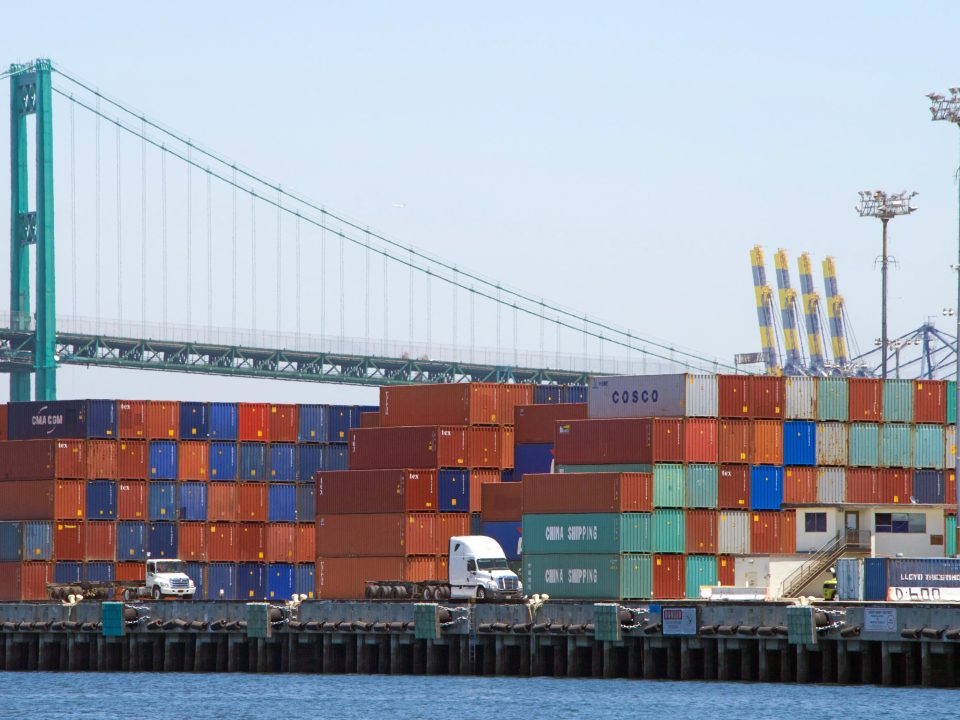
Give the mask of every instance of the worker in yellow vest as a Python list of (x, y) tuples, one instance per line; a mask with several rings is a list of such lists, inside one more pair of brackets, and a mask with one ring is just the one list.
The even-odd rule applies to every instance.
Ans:
[(837, 588), (836, 568), (831, 567), (830, 569), (831, 577), (824, 582), (823, 589), (823, 598), (827, 601), (835, 600)]

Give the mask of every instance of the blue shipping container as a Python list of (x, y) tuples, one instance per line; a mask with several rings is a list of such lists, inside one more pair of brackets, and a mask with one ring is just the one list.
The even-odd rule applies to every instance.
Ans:
[(180, 439), (184, 440), (207, 439), (209, 434), (208, 404), (200, 402), (180, 402)]
[(237, 446), (235, 442), (211, 442), (209, 448), (209, 464), (211, 480), (220, 481), (233, 481), (237, 479)]
[(332, 405), (328, 407), (327, 422), (327, 432), (326, 441), (333, 443), (347, 443), (349, 434), (349, 429), (353, 427), (359, 427), (360, 421), (360, 413), (365, 412), (374, 412), (378, 410), (378, 406), (358, 406)]
[(82, 574), (82, 563), (71, 561), (63, 561), (54, 563), (54, 577), (53, 581), (56, 583), (80, 583)]
[(108, 520), (116, 518), (117, 489), (115, 481), (107, 480), (87, 480), (86, 485), (86, 519), (91, 520)]
[(53, 556), (53, 523), (44, 521), (28, 521), (23, 524), (23, 550), (22, 554), (23, 560), (30, 561), (50, 560)]
[(537, 443), (533, 444), (521, 443), (514, 446), (514, 474), (517, 479), (522, 479), (523, 474), (550, 473), (554, 457), (553, 451), (554, 447), (552, 443)]
[(48, 438), (61, 439), (117, 438), (117, 413), (116, 402), (112, 400), (76, 400), (74, 401), (49, 401), (10, 403), (8, 407), (8, 439), (15, 440)]
[(297, 516), (296, 521), (302, 523), (311, 523), (315, 521), (316, 508), (315, 505), (315, 486), (312, 484), (302, 484), (296, 486), (297, 498)]
[(917, 503), (924, 504), (945, 504), (945, 473), (941, 470), (915, 470), (913, 476), (913, 490), (912, 494)]
[(569, 403), (587, 403), (587, 387), (584, 385), (570, 385), (565, 388), (565, 398), (562, 402)]
[(497, 541), (505, 553), (507, 560), (512, 561), (520, 560), (520, 555), (518, 548), (522, 530), (522, 523), (517, 521), (489, 521), (481, 523), (480, 534), (492, 538)]
[(147, 549), (152, 559), (163, 558), (177, 558), (177, 525), (173, 522), (157, 522), (148, 524), (147, 537)]
[(146, 523), (135, 521), (122, 521), (118, 523), (116, 538), (116, 558), (117, 562), (136, 561), (142, 561), (146, 560), (147, 544), (147, 530)]
[(23, 527), (21, 522), (17, 521), (7, 521), (5, 522), (0, 522), (0, 561), (9, 562), (21, 560), (23, 551)]
[(522, 475), (516, 474), (514, 467), (509, 469), (503, 469), (501, 472), (501, 482), (507, 483), (521, 480)]
[(209, 404), (208, 419), (209, 436), (211, 440), (232, 441), (238, 441), (238, 411), (236, 403), (229, 403), (215, 402)]
[(534, 385), (534, 404), (558, 404), (563, 402), (563, 398), (565, 394), (560, 386), (552, 385)]
[(887, 598), (887, 558), (864, 558), (864, 601), (885, 601)]
[(751, 483), (750, 493), (751, 501), (750, 510), (780, 510), (783, 500), (783, 488), (784, 468), (777, 466), (752, 466), (750, 479)]
[(198, 562), (187, 562), (185, 572), (193, 581), (196, 588), (194, 599), (205, 599), (204, 569), (206, 564)]
[(238, 479), (242, 481), (267, 481), (266, 462), (266, 443), (240, 442), (239, 447), (239, 468)]
[(338, 443), (336, 444), (330, 444), (326, 446), (323, 456), (324, 464), (323, 470), (331, 471), (348, 470), (349, 448), (347, 444)]
[(323, 465), (326, 446), (309, 444), (297, 445), (298, 460), (297, 463), (297, 480), (304, 483), (313, 482), (313, 477), (315, 473), (324, 469)]
[[(886, 560), (887, 569), (887, 588), (960, 588), (960, 558), (890, 558)], [(940, 600), (941, 596), (934, 592), (929, 594), (923, 593), (914, 594), (891, 591), (890, 597), (883, 597), (892, 601)]]
[(154, 521), (168, 520), (172, 521), (176, 520), (178, 499), (175, 482), (165, 482), (148, 482), (148, 519)]
[(115, 578), (115, 566), (113, 562), (86, 562), (83, 567), (82, 579), (89, 582), (112, 582)]
[(295, 591), (295, 566), (291, 564), (279, 563), (267, 565), (267, 600), (291, 600)]
[(318, 443), (325, 442), (327, 438), (327, 421), (328, 409), (327, 405), (309, 404), (307, 405), (298, 405), (298, 443)]
[(297, 564), (296, 569), (295, 592), (300, 595), (305, 595), (312, 599), (315, 595), (315, 566), (312, 564)]
[(254, 563), (240, 563), (237, 567), (237, 591), (238, 599), (246, 601), (266, 599), (266, 565)]
[(296, 446), (291, 443), (271, 443), (269, 447), (269, 462), (270, 474), (269, 478), (271, 482), (296, 482)]
[(210, 600), (237, 600), (237, 567), (234, 563), (212, 562), (207, 567), (205, 587), (206, 598)]
[(179, 499), (178, 520), (183, 521), (207, 521), (207, 484), (203, 482), (181, 482), (179, 486)]
[(470, 504), (470, 471), (461, 469), (448, 469), (438, 471), (438, 510), (442, 512), (469, 512)]
[(149, 479), (162, 480), (177, 480), (177, 442), (168, 440), (155, 440), (149, 442)]
[(296, 484), (278, 484), (270, 483), (268, 490), (268, 522), (296, 522), (297, 499)]
[(816, 423), (809, 421), (785, 421), (783, 427), (783, 448), (785, 465), (800, 466), (816, 466)]

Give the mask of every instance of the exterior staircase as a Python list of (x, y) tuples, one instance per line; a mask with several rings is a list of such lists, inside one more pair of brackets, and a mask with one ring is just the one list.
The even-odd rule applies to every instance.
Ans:
[(866, 531), (841, 531), (838, 535), (831, 539), (815, 552), (799, 567), (786, 577), (781, 586), (781, 597), (788, 598), (796, 597), (812, 582), (830, 567), (834, 565), (838, 559), (847, 553), (870, 553), (870, 533)]

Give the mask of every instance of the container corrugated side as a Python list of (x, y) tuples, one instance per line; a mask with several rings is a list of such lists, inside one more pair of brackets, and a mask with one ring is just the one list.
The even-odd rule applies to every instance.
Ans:
[(956, 468), (956, 455), (957, 451), (956, 442), (956, 425), (951, 425), (945, 427), (944, 458), (943, 468), (948, 470)]
[(862, 558), (841, 558), (836, 561), (836, 599), (847, 601), (863, 601), (863, 563)]
[(236, 403), (212, 402), (209, 406), (209, 436), (211, 440), (228, 441), (236, 442), (238, 438), (238, 412)]
[(717, 557), (713, 555), (688, 555), (685, 564), (685, 598), (690, 599), (701, 599), (701, 587), (708, 586), (712, 587), (718, 585), (718, 578)]
[(210, 442), (209, 447), (209, 456), (208, 460), (209, 476), (210, 481), (236, 481), (238, 471), (238, 446), (236, 442)]
[(777, 420), (756, 420), (752, 422), (753, 434), (750, 456), (750, 465), (784, 465), (784, 448), (783, 444), (784, 436), (783, 423)]
[(954, 514), (945, 516), (945, 553), (949, 556), (957, 555), (957, 516)]
[(883, 395), (882, 416), (883, 422), (897, 422), (908, 423), (913, 422), (914, 410), (913, 406), (914, 398), (914, 381), (902, 379), (888, 379), (883, 381)]
[(821, 466), (846, 466), (848, 462), (848, 449), (849, 445), (848, 430), (848, 424), (840, 422), (818, 422), (816, 428), (816, 465)]
[(718, 470), (718, 507), (729, 509), (748, 509), (750, 500), (750, 467), (746, 465), (719, 465)]
[(686, 377), (682, 374), (666, 375), (602, 376), (591, 378), (587, 392), (588, 418), (647, 417), (684, 417), (686, 413)]
[(658, 509), (653, 512), (653, 540), (655, 552), (664, 553), (683, 553), (686, 543), (685, 514), (684, 510), (666, 509)]
[(881, 430), (880, 441), (880, 465), (884, 467), (908, 468), (913, 466), (912, 437), (912, 427), (905, 424), (890, 424), (884, 423)]
[(947, 382), (946, 409), (946, 420), (947, 424), (955, 424), (957, 419), (957, 386), (956, 381), (952, 380)]
[(750, 459), (751, 447), (753, 440), (753, 427), (749, 420), (721, 420), (718, 424), (719, 463), (749, 463)]
[(521, 521), (522, 515), (523, 485), (514, 481), (513, 483), (489, 483), (481, 486), (481, 519), (487, 522)]
[(917, 468), (931, 468), (940, 469), (943, 464), (943, 449), (945, 445), (945, 437), (944, 426), (923, 424), (914, 426), (914, 461), (913, 466)]
[(685, 515), (685, 552), (689, 554), (717, 554), (717, 512), (713, 510), (686, 510)]
[(301, 404), (298, 409), (298, 443), (318, 443), (325, 442), (327, 437), (327, 427), (328, 409), (327, 405), (311, 404)]
[(534, 514), (545, 513), (610, 512), (640, 511), (653, 509), (652, 475), (645, 473), (563, 473), (559, 474), (537, 474), (525, 476), (522, 486), (522, 506), (525, 513)]
[(209, 446), (207, 441), (182, 441), (178, 443), (177, 452), (177, 462), (178, 472), (177, 479), (182, 480), (204, 481), (208, 480), (209, 455)]
[(53, 581), (53, 564), (44, 562), (6, 562), (0, 564), (0, 601), (38, 601), (47, 599), (47, 584)]
[(789, 466), (784, 469), (783, 492), (783, 503), (788, 504), (813, 504), (818, 501), (817, 482), (817, 467), (797, 467)]
[(269, 412), (269, 432), (271, 442), (284, 442), (295, 443), (298, 439), (299, 422), (298, 415), (298, 406), (294, 404), (271, 404)]
[(716, 374), (688, 374), (686, 376), (686, 417), (718, 418), (718, 383)]
[(380, 427), (394, 427), (424, 425), (500, 425), (513, 422), (513, 406), (506, 412), (502, 412), (500, 404), (501, 390), (497, 383), (463, 383), (404, 386), (381, 386), (380, 391)]
[(897, 588), (907, 589), (918, 588), (960, 588), (960, 559), (954, 558), (888, 558), (887, 563), (887, 582), (888, 594), (885, 599), (893, 601), (915, 599), (909, 592), (898, 592)]
[(625, 553), (652, 553), (654, 548), (653, 539), (653, 520), (652, 513), (644, 512), (640, 513), (624, 513), (620, 515), (621, 521), (621, 542)]
[(612, 513), (582, 513), (578, 514), (524, 514), (522, 522), (524, 553), (538, 554), (619, 553), (623, 552), (621, 533), (621, 515)]
[(846, 468), (840, 467), (822, 467), (817, 469), (817, 502), (821, 504), (836, 505), (843, 504), (846, 500)]
[(875, 378), (851, 378), (847, 379), (849, 394), (849, 421), (854, 422), (881, 422), (883, 415), (882, 411), (883, 393), (883, 381)]
[(888, 558), (864, 558), (864, 601), (883, 601), (887, 600), (887, 570)]
[(85, 517), (86, 499), (86, 483), (82, 480), (27, 480), (23, 481), (0, 481), (0, 520), (81, 520)]
[(849, 396), (847, 378), (837, 377), (830, 377), (826, 378), (819, 378), (817, 384), (817, 421), (833, 421), (846, 422), (850, 419), (849, 406)]
[(719, 554), (728, 555), (744, 555), (750, 553), (750, 530), (749, 523), (750, 513), (746, 511), (720, 510), (718, 514), (718, 540), (717, 545)]
[(653, 471), (653, 508), (685, 508), (686, 478), (687, 466), (680, 464), (671, 464), (662, 463), (654, 465)]
[(365, 582), (372, 580), (416, 580), (445, 579), (446, 575), (438, 579), (436, 559), (432, 556), (404, 557), (329, 557), (319, 554), (315, 566), (316, 598), (321, 600), (330, 599), (360, 599), (364, 597)]
[(685, 574), (685, 565), (686, 557), (682, 555), (666, 555), (658, 554), (653, 556), (653, 599), (659, 600), (668, 599), (680, 599), (684, 597), (686, 589)]
[(784, 418), (788, 420), (817, 420), (817, 377), (797, 377), (787, 377), (785, 381), (785, 405)]
[(947, 413), (947, 392), (948, 386), (946, 381), (921, 379), (913, 381), (914, 387), (914, 423), (924, 423), (945, 424)]
[(440, 538), (439, 518), (437, 513), (318, 515), (315, 522), (317, 535), (316, 545), (318, 554), (325, 556), (375, 556), (436, 555), (446, 551), (446, 540)]
[(617, 418), (558, 422), (555, 446), (555, 459), (558, 464), (627, 464), (632, 463), (653, 464), (653, 425), (649, 419)]
[(688, 418), (684, 420), (683, 437), (683, 455), (682, 460), (687, 463), (717, 463), (719, 455), (718, 432), (718, 423), (716, 419), (710, 418)]
[(782, 419), (784, 410), (785, 398), (784, 377), (770, 376), (747, 375), (749, 408), (748, 417), (755, 419)]
[(849, 465), (859, 467), (878, 467), (880, 463), (880, 426), (872, 423), (852, 423), (849, 428)]
[(323, 471), (316, 475), (315, 484), (316, 509), (318, 514), (372, 513), (378, 512), (435, 511), (438, 506), (437, 483), (437, 470), (352, 470), (348, 471)]
[(799, 420), (785, 422), (783, 426), (783, 460), (785, 465), (802, 466), (813, 466), (817, 465), (816, 456), (816, 446), (817, 430), (815, 422)]
[(771, 466), (752, 466), (751, 470), (750, 485), (751, 485), (750, 510), (779, 510), (783, 502), (783, 486), (784, 468)]
[(919, 504), (944, 504), (946, 500), (946, 478), (943, 470), (918, 470), (913, 475), (913, 484), (912, 495)]
[(515, 439), (518, 444), (531, 443), (546, 443), (553, 444), (555, 437), (555, 425), (557, 421), (584, 419), (587, 415), (587, 408), (585, 404), (566, 403), (560, 404), (525, 405), (517, 406), (514, 411)]
[(630, 573), (627, 584), (622, 576), (622, 556), (617, 554), (562, 554), (539, 555), (525, 553), (522, 562), (524, 590), (533, 594), (546, 594), (555, 599), (625, 599), (625, 595), (632, 595), (641, 592), (644, 584), (642, 577), (644, 571), (643, 563), (637, 563), (635, 572)]
[(693, 508), (716, 508), (718, 501), (718, 467), (714, 464), (689, 464), (686, 469), (686, 507)]
[(123, 439), (144, 439), (146, 430), (146, 401), (137, 401), (117, 400), (117, 437)]

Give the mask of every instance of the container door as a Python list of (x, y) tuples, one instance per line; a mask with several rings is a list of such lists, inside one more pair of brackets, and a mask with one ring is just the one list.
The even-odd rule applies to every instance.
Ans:
[(845, 515), (846, 541), (849, 544), (859, 544), (860, 538), (860, 534), (859, 513), (855, 511), (846, 511)]

